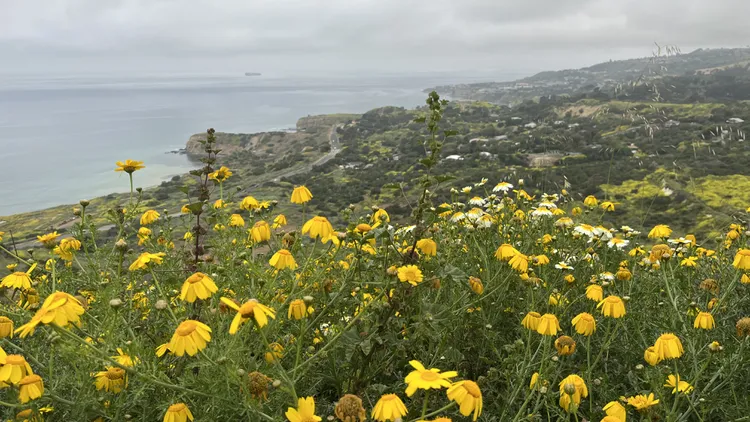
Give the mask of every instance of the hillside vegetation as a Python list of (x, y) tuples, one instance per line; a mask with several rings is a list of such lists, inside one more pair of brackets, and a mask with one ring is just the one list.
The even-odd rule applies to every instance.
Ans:
[[(744, 420), (750, 410), (747, 381), (750, 376), (750, 258), (748, 216), (740, 195), (749, 178), (736, 173), (745, 163), (743, 128), (719, 122), (719, 112), (744, 113), (746, 104), (712, 105), (710, 115), (700, 113), (668, 126), (664, 109), (641, 103), (526, 103), (515, 110), (483, 103), (448, 103), (432, 92), (423, 110), (377, 109), (340, 128), (341, 154), (305, 176), (305, 185), (270, 181), (248, 193), (235, 189), (246, 168), (224, 166), (214, 129), (206, 132), (201, 167), (173, 182), (186, 198), (178, 214), (156, 210), (151, 205), (164, 186), (150, 191), (130, 190), (108, 214), (84, 200), (65, 234), (40, 232), (32, 252), (17, 251), (3, 236), (0, 250), (11, 262), (0, 282), (0, 419), (48, 421), (197, 420), (396, 422), (595, 420), (604, 422)], [(143, 163), (129, 160), (117, 164), (136, 183)], [(531, 154), (555, 156), (539, 169), (526, 166)], [(599, 109), (584, 118), (565, 111), (580, 104)], [(106, 236), (97, 228), (100, 218), (113, 224)]]

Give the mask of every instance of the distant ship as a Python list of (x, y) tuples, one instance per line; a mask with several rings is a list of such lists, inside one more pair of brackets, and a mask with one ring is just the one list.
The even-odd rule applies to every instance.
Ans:
[(251, 72), (245, 72), (244, 76), (261, 76), (261, 73)]

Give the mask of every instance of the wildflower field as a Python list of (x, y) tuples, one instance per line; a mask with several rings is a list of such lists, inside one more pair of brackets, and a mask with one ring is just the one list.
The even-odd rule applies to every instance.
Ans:
[[(15, 260), (2, 277), (0, 329), (0, 416), (6, 420), (41, 421), (346, 421), (627, 421), (742, 421), (750, 412), (750, 254), (747, 222), (738, 218), (720, 242), (671, 231), (668, 220), (641, 233), (629, 227), (603, 227), (601, 218), (619, 205), (605, 198), (574, 199), (573, 192), (526, 192), (522, 180), (479, 180), (471, 186), (454, 186), (431, 171), (439, 158), (443, 101), (432, 94), (423, 121), (432, 135), (414, 178), (422, 194), (412, 202), (413, 216), (406, 221), (391, 221), (387, 208), (349, 207), (336, 216), (311, 215), (305, 205), (316, 193), (315, 186), (298, 186), (284, 198), (235, 197), (222, 188), (233, 172), (219, 165), (210, 129), (205, 143), (206, 157), (180, 216), (143, 208), (132, 183), (143, 163), (127, 160), (116, 167), (130, 177), (131, 199), (109, 217), (119, 232), (114, 239), (99, 239), (83, 200), (70, 236), (39, 235), (40, 251), (23, 257), (3, 242), (1, 252)], [(274, 210), (277, 202), (289, 201), (299, 208), (297, 223)], [(449, 194), (451, 201), (435, 202), (438, 193)]]

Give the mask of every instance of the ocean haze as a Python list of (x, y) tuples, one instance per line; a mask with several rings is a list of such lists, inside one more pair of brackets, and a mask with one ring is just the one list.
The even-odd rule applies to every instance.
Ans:
[[(127, 176), (113, 171), (117, 160), (133, 159), (145, 161), (146, 169), (135, 173), (135, 186), (148, 187), (198, 166), (183, 156), (167, 152), (184, 147), (189, 136), (213, 126), (217, 131), (249, 133), (294, 127), (297, 119), (308, 115), (344, 112), (363, 112), (384, 105), (411, 107), (423, 104), (425, 96), (421, 89), (438, 84), (489, 80), (483, 75), (454, 75), (442, 73), (405, 76), (392, 75), (321, 77), (298, 77), (265, 75), (258, 77), (229, 74), (207, 75), (183, 74), (128, 76), (98, 75), (76, 76), (54, 75), (4, 75), (0, 80), (0, 158), (3, 181), (0, 185), (0, 215), (36, 210), (129, 189)], [(524, 75), (519, 73), (509, 72), (500, 76), (508, 81)]]

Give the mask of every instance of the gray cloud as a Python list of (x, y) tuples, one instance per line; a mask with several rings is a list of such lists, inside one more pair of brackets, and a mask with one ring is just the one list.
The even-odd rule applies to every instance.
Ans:
[(700, 47), (742, 46), (750, 41), (750, 29), (741, 17), (750, 15), (750, 2), (744, 0), (298, 0), (0, 0), (0, 54), (7, 59), (5, 70), (60, 66), (100, 69), (127, 67), (137, 69), (194, 69), (200, 71), (241, 67), (262, 62), (258, 67), (301, 72), (308, 70), (402, 70), (527, 69), (579, 66), (606, 59), (649, 54), (654, 42), (678, 45), (684, 50)]

